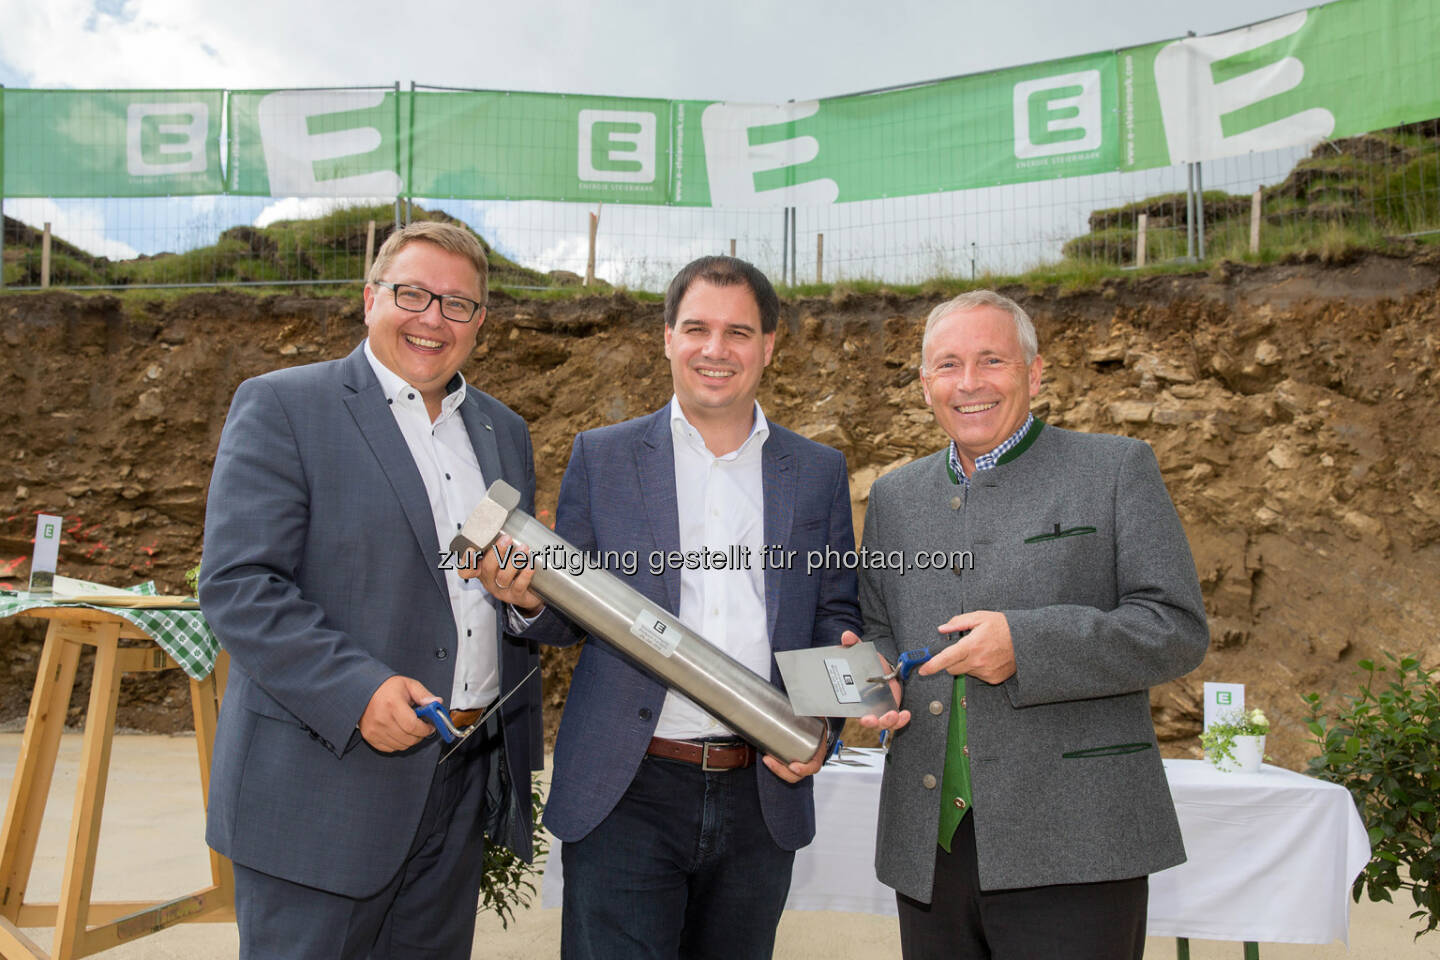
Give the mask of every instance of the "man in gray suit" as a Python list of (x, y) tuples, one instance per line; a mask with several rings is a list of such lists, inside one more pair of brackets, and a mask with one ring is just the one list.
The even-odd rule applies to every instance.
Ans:
[(507, 611), (479, 584), (440, 567), (440, 552), (494, 479), (521, 489), (525, 510), (533, 509), (534, 478), (529, 434), (523, 421), (499, 401), (467, 385), (458, 370), (473, 351), (485, 313), (487, 266), (483, 248), (464, 228), (428, 221), (394, 233), (380, 249), (363, 292), (368, 339), (344, 359), (276, 371), (240, 385), (220, 440), (209, 496), (200, 593), (202, 608), (233, 662), (217, 730), (206, 841), (234, 861), (241, 958), (469, 958), (486, 835), (530, 858), (530, 720), (538, 705), (519, 695), (442, 764), (434, 729), (415, 715), (414, 706), (443, 698), (462, 725), (521, 680), (535, 654), (507, 633)]
[[(947, 448), (880, 478), (872, 489), (864, 525), (863, 550), (901, 553), (906, 568), (862, 569), (860, 588), (865, 634), (888, 659), (925, 646), (938, 653), (906, 681), (901, 711), (870, 721), (894, 731), (882, 789), (876, 860), (878, 878), (896, 889), (904, 958), (1062, 957), (1066, 960), (1139, 960), (1143, 951), (1148, 875), (1185, 859), (1150, 716), (1148, 688), (1186, 673), (1201, 662), (1209, 640), (1200, 589), (1184, 533), (1149, 446), (1133, 439), (1066, 432), (1032, 417), (1028, 404), (1040, 388), (1042, 367), (1033, 326), (1019, 305), (990, 291), (976, 291), (942, 304), (930, 314), (923, 339), (921, 378), (925, 397), (951, 441)], [(951, 558), (944, 566), (928, 562), (939, 552)]]

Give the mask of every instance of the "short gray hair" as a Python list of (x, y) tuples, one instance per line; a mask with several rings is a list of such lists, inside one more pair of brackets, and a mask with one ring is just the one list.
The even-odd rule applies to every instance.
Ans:
[(991, 290), (981, 289), (962, 294), (935, 307), (928, 315), (922, 340), (922, 369), (925, 362), (933, 328), (942, 319), (951, 314), (986, 306), (995, 307), (1009, 314), (1014, 321), (1016, 334), (1027, 365), (1033, 361), (1038, 352), (1038, 340), (1033, 323), (1024, 309), (1016, 302)]

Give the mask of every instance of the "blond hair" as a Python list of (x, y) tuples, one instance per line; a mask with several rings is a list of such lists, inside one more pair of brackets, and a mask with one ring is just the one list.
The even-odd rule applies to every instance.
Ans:
[(480, 241), (467, 228), (440, 221), (417, 221), (395, 231), (384, 241), (373, 262), (366, 281), (372, 283), (383, 279), (383, 275), (399, 252), (410, 243), (420, 241), (430, 243), (446, 251), (463, 257), (471, 262), (476, 269), (481, 304), (485, 304), (488, 294), (488, 261)]

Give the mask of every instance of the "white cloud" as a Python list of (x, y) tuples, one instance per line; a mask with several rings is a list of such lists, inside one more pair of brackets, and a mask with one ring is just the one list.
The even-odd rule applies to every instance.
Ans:
[(354, 206), (370, 206), (393, 202), (393, 198), (338, 198), (328, 197), (302, 198), (288, 197), (269, 203), (256, 215), (252, 223), (254, 227), (265, 227), (278, 221), (317, 218), (338, 210)]
[(920, 0), (893, 0), (882, 13), (858, 0), (749, 0), (720, 9), (661, 0), (538, 0), (525, 4), (488, 4), (449, 0), (403, 8), (381, 0), (220, 3), (180, 0), (50, 0), (28, 4), (14, 0), (0, 10), (0, 60), (33, 87), (273, 88), (300, 85), (371, 84), (397, 81), (477, 88), (771, 102), (834, 95), (1165, 39), (1196, 29), (1203, 33), (1263, 19), (1303, 6), (1298, 0), (1218, 0), (1200, 7), (1135, 0), (1043, 0), (1007, 6)]
[(184, 9), (184, 4), (137, 2), (128, 4), (123, 17), (97, 11), (87, 0), (52, 0), (44, 4), (11, 4), (4, 30), (0, 30), (0, 56), (35, 87), (104, 87), (128, 84), (162, 87), (187, 86), (216, 75), (217, 58), (206, 50), (206, 35), (214, 30), (200, 21), (209, 18)]

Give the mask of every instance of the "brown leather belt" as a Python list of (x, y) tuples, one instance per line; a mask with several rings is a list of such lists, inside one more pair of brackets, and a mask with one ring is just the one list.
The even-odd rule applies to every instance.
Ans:
[(700, 742), (653, 737), (646, 753), (659, 757), (687, 762), (701, 766), (705, 771), (721, 771), (749, 767), (756, 762), (756, 752), (754, 746), (741, 741)]
[(450, 716), (453, 724), (462, 731), (478, 721), (489, 707), (482, 708), (454, 710), (450, 711)]

